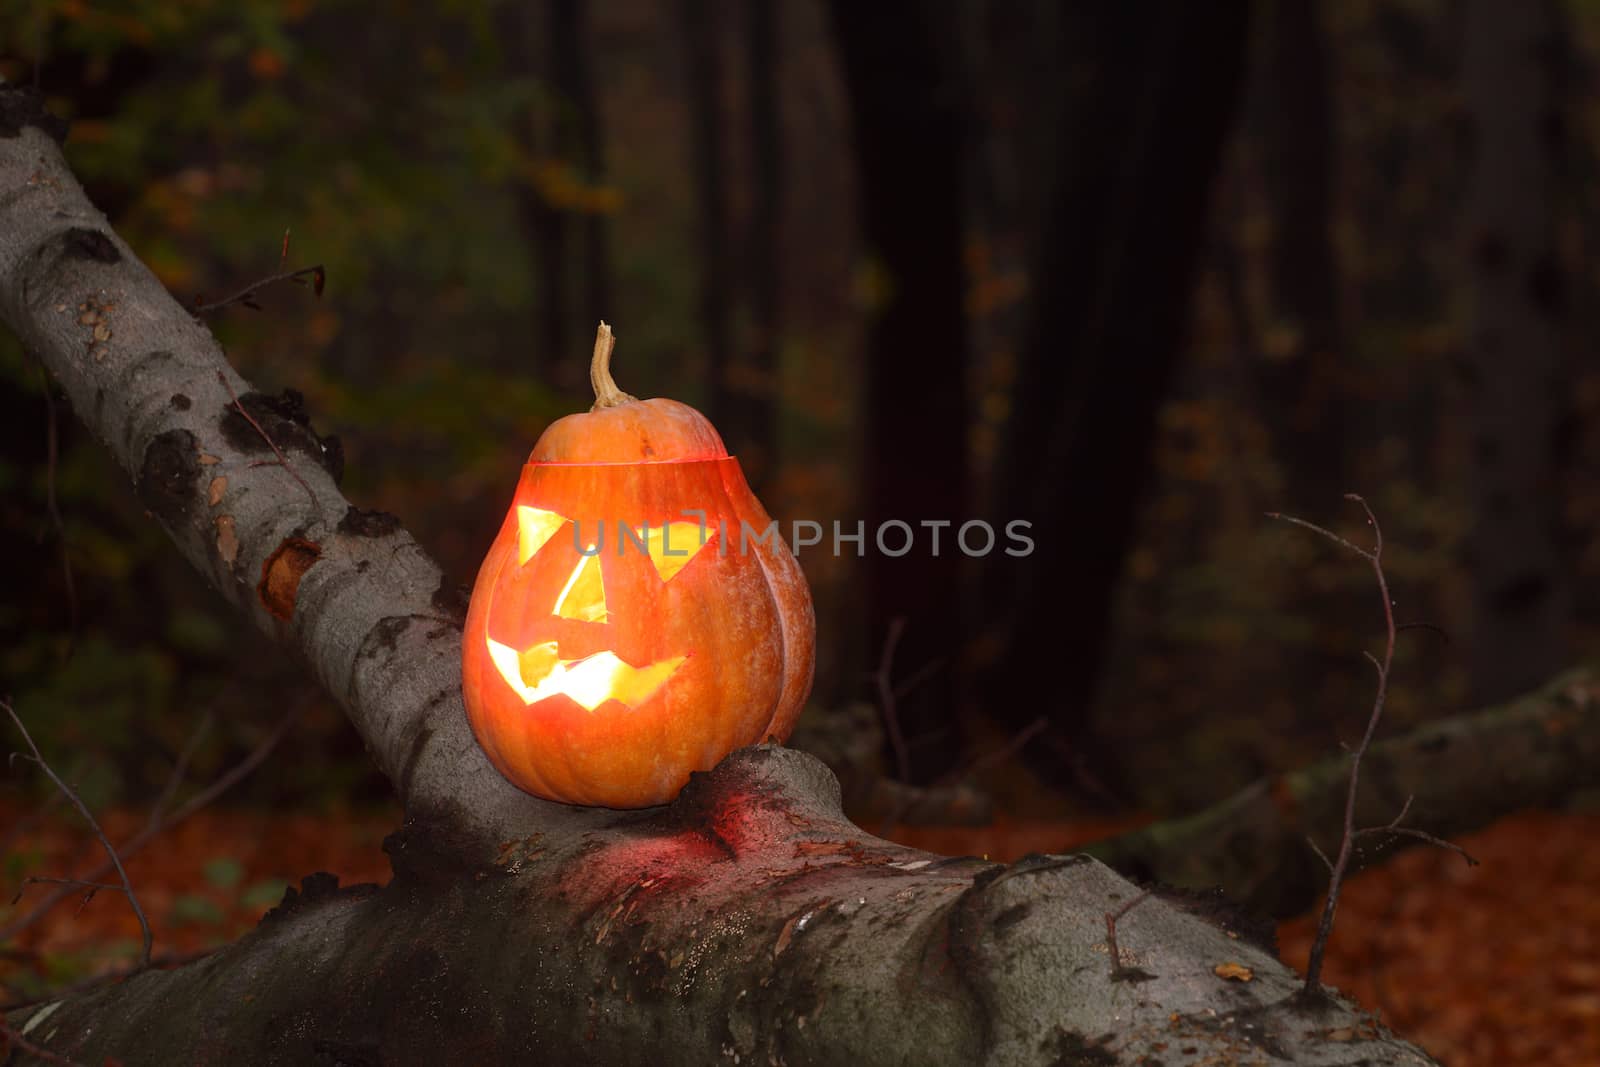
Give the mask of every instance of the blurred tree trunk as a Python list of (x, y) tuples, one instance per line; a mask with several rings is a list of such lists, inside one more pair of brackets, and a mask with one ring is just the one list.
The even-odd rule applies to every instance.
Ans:
[(1567, 285), (1557, 247), (1555, 208), (1565, 146), (1563, 22), (1556, 0), (1531, 0), (1516, 4), (1477, 0), (1468, 5), (1464, 89), (1473, 134), (1474, 158), (1463, 232), (1468, 243), (1464, 259), (1471, 298), (1471, 331), (1460, 370), (1472, 427), (1474, 523), (1468, 546), (1468, 563), (1474, 584), (1473, 630), (1469, 658), (1474, 700), (1487, 704), (1510, 696), (1551, 672), (1566, 659), (1570, 602), (1560, 576), (1565, 572), (1559, 532), (1561, 510), (1559, 437), (1567, 370), (1562, 354)]
[[(549, 52), (554, 88), (566, 107), (567, 151), (579, 167), (582, 179), (590, 186), (602, 185), (606, 177), (605, 157), (598, 102), (590, 63), (592, 46), (588, 38), (585, 8), (581, 0), (551, 0)], [(576, 337), (589, 337), (600, 319), (616, 319), (619, 309), (613, 308), (606, 214), (592, 208), (584, 213), (582, 226), (584, 247), (583, 285), (577, 317)], [(584, 366), (581, 350), (574, 361), (580, 369)]]
[[(534, 263), (536, 282), (533, 361), (548, 381), (556, 381), (569, 349), (566, 321), (568, 248), (566, 220), (558, 207), (550, 202), (538, 176), (549, 163), (554, 147), (537, 108), (528, 108), (519, 119), (518, 138), (525, 154), (528, 172), (519, 175), (515, 187), (516, 207)], [(524, 76), (541, 68), (535, 47), (537, 40), (554, 28), (556, 1), (550, 7), (551, 18), (541, 27), (537, 9), (520, 5), (507, 9), (505, 34), (508, 60), (512, 76)]]
[(1292, 359), (1261, 363), (1269, 417), (1276, 428), (1277, 450), (1286, 471), (1306, 499), (1334, 499), (1346, 490), (1343, 389), (1339, 374), (1342, 344), (1337, 257), (1332, 241), (1333, 192), (1337, 169), (1336, 114), (1319, 0), (1280, 0), (1270, 7), (1266, 69), (1271, 87), (1265, 144), (1268, 183), (1274, 208), (1271, 266), (1275, 319), (1290, 334)]
[(1061, 23), (1061, 122), (1055, 139), (1054, 186), (1032, 276), (1032, 305), (998, 481), (996, 522), (1030, 519), (1037, 549), (1025, 559), (990, 556), (984, 586), (1000, 614), (991, 625), (983, 694), (994, 716), (1017, 730), (1040, 713), (1051, 716), (1052, 728), (1043, 735), (1043, 770), (1066, 773), (1091, 790), (1115, 762), (1093, 748), (1089, 714), (1098, 686), (1115, 594), (1147, 471), (1147, 448), (1183, 339), (1193, 275), (1204, 236), (1210, 186), (1234, 113), (1245, 56), (1248, 6), (1240, 0), (1202, 6), (1173, 0), (1159, 5), (1092, 5), (1073, 10)]
[[(1336, 90), (1320, 0), (1277, 0), (1264, 8), (1261, 77), (1268, 90), (1262, 94), (1260, 141), (1272, 223), (1268, 264), (1271, 298), (1263, 330), (1249, 331), (1246, 294), (1235, 291), (1228, 298), (1245, 337), (1253, 388), (1252, 405), (1271, 432), (1273, 459), (1297, 507), (1336, 506), (1343, 494), (1357, 489), (1351, 476), (1352, 436), (1363, 422), (1351, 410), (1341, 303), (1341, 273), (1332, 233), (1339, 166)], [(1364, 587), (1352, 602), (1349, 590), (1335, 600), (1310, 569), (1290, 576), (1281, 603), (1320, 606), (1300, 610), (1303, 638), (1281, 640), (1271, 669), (1277, 679), (1344, 679), (1320, 686), (1320, 699), (1298, 700), (1292, 724), (1302, 731), (1317, 731), (1332, 707), (1344, 707), (1350, 679), (1346, 667), (1352, 619), (1366, 623), (1370, 608)]]
[[(1051, 113), (1050, 99), (1058, 81), (1055, 21), (1062, 16), (1055, 0), (1016, 0), (961, 7), (964, 77), (969, 89), (966, 202), (968, 327), (972, 366), (969, 377), (976, 420), (971, 461), (975, 474), (972, 505), (982, 514), (993, 510), (991, 476), (1000, 432), (1007, 417), (1007, 375), (1013, 371), (1027, 307), (1026, 280), (1036, 241), (1036, 222), (1048, 190), (1038, 161), (1053, 159), (1051, 144), (1059, 119)], [(975, 620), (978, 589), (967, 589), (966, 616)]]
[[(1406, 807), (1406, 826), (1449, 840), (1519, 811), (1580, 803), (1600, 756), (1600, 684), (1592, 670), (1569, 671), (1509, 704), (1439, 719), (1412, 732), (1374, 742), (1362, 764), (1363, 789), (1358, 801), (1357, 825), (1383, 825)], [(1231, 900), (1260, 915), (1285, 918), (1307, 911), (1327, 890), (1327, 870), (1305, 843), (1314, 840), (1324, 850), (1336, 848), (1349, 786), (1349, 754), (1342, 752), (1297, 771), (1264, 777), (1212, 806), (1089, 845), (1084, 851), (1140, 883), (1224, 891)], [(1360, 866), (1374, 866), (1396, 851), (1425, 843), (1408, 835), (1389, 835), (1361, 846)], [(1517, 767), (1514, 778), (1490, 769)]]
[[(949, 11), (940, 6), (892, 0), (836, 0), (831, 6), (853, 121), (863, 232), (869, 258), (862, 275), (873, 310), (864, 375), (862, 500), (867, 543), (864, 564), (869, 660), (875, 660), (895, 618), (905, 618), (905, 630), (893, 657), (897, 681), (921, 674), (921, 681), (897, 701), (898, 716), (907, 733), (929, 735), (953, 726), (955, 701), (948, 676), (959, 646), (961, 558), (953, 527), (943, 530), (937, 556), (922, 519), (960, 524), (969, 517), (964, 290), (962, 265), (964, 141), (961, 88), (950, 56)], [(909, 523), (918, 537), (913, 550), (895, 559), (876, 550), (874, 534), (889, 519)], [(933, 772), (952, 761), (958, 746), (952, 731), (919, 771)], [(897, 552), (905, 536), (890, 527), (884, 543)]]
[(735, 407), (729, 388), (731, 365), (730, 312), (733, 302), (721, 99), (723, 72), (717, 20), (710, 9), (710, 0), (681, 0), (681, 17), (686, 49), (686, 76), (696, 208), (699, 261), (699, 319), (707, 359), (708, 415), (734, 439), (730, 444), (737, 450), (737, 437), (727, 430)]
[[(598, 111), (590, 69), (584, 9), (580, 0), (547, 0), (543, 5), (509, 7), (503, 28), (512, 75), (541, 72), (549, 82), (556, 103), (544, 115), (531, 108), (523, 116), (519, 135), (531, 169), (516, 185), (516, 203), (534, 260), (539, 297), (535, 314), (536, 360), (548, 380), (568, 388), (583, 381), (583, 353), (572, 348), (574, 337), (586, 337), (596, 320), (617, 314), (611, 303), (605, 217), (595, 210), (583, 213), (581, 308), (575, 306), (571, 278), (578, 273), (573, 246), (578, 207), (552, 198), (549, 176), (565, 168), (578, 183), (595, 184), (603, 179), (604, 163)], [(542, 57), (535, 46), (541, 39), (545, 46)], [(575, 311), (581, 329), (571, 329)]]
[(730, 430), (751, 485), (760, 491), (771, 474), (777, 451), (781, 270), (780, 251), (784, 156), (778, 86), (778, 50), (776, 0), (746, 0), (746, 51), (753, 185), (753, 200), (746, 252), (746, 273), (750, 305), (750, 339), (737, 384), (740, 400)]

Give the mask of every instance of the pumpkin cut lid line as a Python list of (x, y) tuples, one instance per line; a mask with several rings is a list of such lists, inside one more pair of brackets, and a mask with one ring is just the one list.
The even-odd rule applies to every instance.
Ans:
[(730, 454), (709, 452), (703, 455), (682, 455), (665, 458), (647, 458), (611, 461), (568, 461), (537, 459), (531, 459), (524, 464), (524, 469), (531, 467), (598, 468), (613, 468), (720, 462), (738, 458)]

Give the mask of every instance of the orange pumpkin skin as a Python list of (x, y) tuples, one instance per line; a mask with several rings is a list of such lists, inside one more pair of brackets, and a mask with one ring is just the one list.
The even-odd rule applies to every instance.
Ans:
[(709, 421), (681, 402), (630, 399), (552, 423), (532, 450), (505, 523), (482, 564), (469, 607), (463, 642), (463, 695), (473, 732), (493, 764), (513, 783), (540, 798), (626, 809), (665, 803), (677, 795), (693, 771), (709, 769), (736, 747), (788, 737), (810, 690), (816, 645), (810, 593), (796, 559), (777, 537), (757, 543), (770, 521)]

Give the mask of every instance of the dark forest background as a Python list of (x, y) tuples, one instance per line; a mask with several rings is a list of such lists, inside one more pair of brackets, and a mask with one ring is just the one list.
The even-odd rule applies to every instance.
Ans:
[[(771, 513), (786, 521), (1030, 520), (1038, 550), (1028, 559), (931, 554), (925, 530), (907, 556), (801, 554), (819, 609), (818, 709), (870, 702), (891, 625), (904, 620), (892, 663), (909, 777), (927, 784), (999, 750), (980, 781), (1009, 814), (1179, 813), (1325, 755), (1360, 729), (1372, 680), (1358, 653), (1381, 636), (1381, 608), (1365, 566), (1264, 513), (1282, 510), (1367, 538), (1347, 491), (1364, 493), (1384, 525), (1403, 634), (1385, 729), (1397, 732), (1526, 690), (1596, 650), (1600, 370), (1593, 361), (1600, 8), (1590, 4), (1374, 0), (1143, 4), (717, 0), (362, 5), (324, 0), (62, 2), (7, 5), (0, 16), (0, 74), (37, 85), (72, 124), (66, 153), (97, 205), (181, 300), (216, 299), (278, 270), (286, 230), (289, 267), (325, 266), (324, 295), (285, 283), (208, 317), (238, 368), (265, 391), (298, 390), (319, 431), (340, 438), (349, 497), (398, 515), (465, 588), (498, 525), (525, 454), (550, 419), (587, 406), (585, 367), (596, 320), (615, 325), (622, 387), (694, 403), (719, 425)], [(335, 707), (194, 581), (108, 460), (9, 337), (0, 339), (0, 677), (45, 747), (97, 804), (159, 791), (201, 708), (218, 712), (212, 739), (194, 755), (201, 776), (247, 752), (290, 703), (309, 709), (273, 773), (247, 786), (254, 800), (302, 810), (381, 802), (387, 795)]]

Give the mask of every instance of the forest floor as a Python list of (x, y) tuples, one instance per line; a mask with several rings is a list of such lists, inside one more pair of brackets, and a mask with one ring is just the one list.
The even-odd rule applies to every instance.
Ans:
[[(1483, 863), (1470, 869), (1456, 855), (1419, 847), (1349, 882), (1326, 963), (1326, 978), (1452, 1067), (1501, 1067), (1512, 1064), (1576, 1067), (1600, 1063), (1600, 814), (1527, 813), (1513, 816), (1458, 842)], [(292, 882), (319, 869), (340, 875), (342, 884), (388, 880), (388, 863), (380, 842), (397, 822), (393, 811), (293, 813), (215, 808), (163, 833), (126, 866), (154, 930), (156, 958), (186, 957), (225, 943), (251, 928)], [(127, 964), (138, 952), (139, 928), (120, 893), (101, 891), (85, 904), (77, 894), (0, 950), (0, 999), (15, 1001)], [(99, 858), (66, 808), (21, 835), (17, 813), (0, 809), (1, 859), (0, 929), (55, 887), (37, 884), (24, 887), (19, 902), (7, 908), (26, 874), (62, 876)], [(1007, 823), (983, 830), (902, 827), (895, 837), (934, 851), (1011, 860), (1029, 852), (1062, 852), (1109, 832), (1104, 823)], [(1315, 921), (1308, 915), (1281, 924), (1279, 934), (1284, 959), (1303, 968)], [(143, 813), (110, 813), (102, 822), (112, 840), (124, 840), (143, 826)]]

